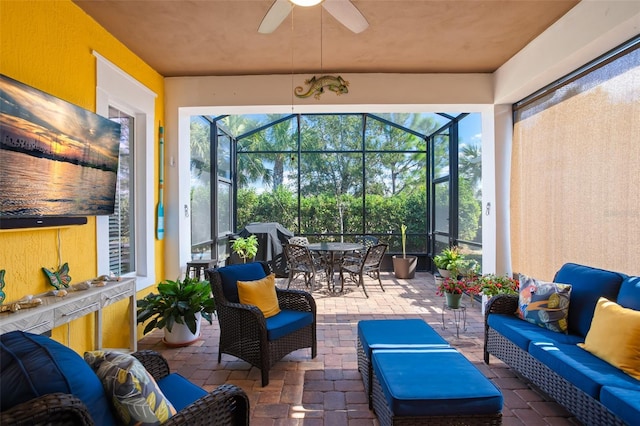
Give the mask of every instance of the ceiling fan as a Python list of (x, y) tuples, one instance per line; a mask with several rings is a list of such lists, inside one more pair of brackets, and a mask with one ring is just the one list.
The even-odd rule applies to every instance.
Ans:
[(362, 14), (350, 0), (275, 0), (271, 7), (263, 19), (259, 27), (258, 32), (264, 34), (269, 34), (276, 30), (278, 27), (290, 13), (293, 5), (306, 6), (313, 6), (321, 3), (325, 10), (351, 31), (355, 33), (359, 33), (365, 30), (369, 25), (366, 19)]

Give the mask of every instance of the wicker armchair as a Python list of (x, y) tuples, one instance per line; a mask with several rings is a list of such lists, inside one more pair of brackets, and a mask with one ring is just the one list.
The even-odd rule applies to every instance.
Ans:
[[(222, 353), (232, 355), (245, 361), (261, 370), (263, 387), (269, 384), (269, 369), (287, 354), (302, 348), (311, 348), (311, 357), (315, 358), (317, 354), (316, 325), (316, 304), (311, 294), (300, 290), (287, 290), (276, 288), (278, 303), (282, 312), (266, 320), (263, 314), (256, 306), (243, 304), (232, 300), (237, 298), (237, 280), (247, 281), (259, 279), (271, 273), (269, 265), (264, 262), (253, 262), (245, 264), (233, 265), (206, 271), (216, 303), (218, 320), (220, 328), (220, 339), (218, 355), (218, 362), (221, 362)], [(279, 318), (295, 318), (296, 324), (288, 334), (280, 335), (274, 327), (273, 317), (278, 323)]]
[[(232, 426), (249, 425), (249, 402), (247, 394), (240, 388), (234, 385), (226, 384), (218, 387), (206, 395), (192, 403), (170, 418), (164, 425), (207, 425)], [(71, 394), (61, 393), (50, 393), (20, 404), (0, 413), (0, 424), (5, 425), (91, 425), (95, 424), (85, 404), (77, 397)], [(165, 358), (157, 352), (151, 351), (140, 351), (133, 354), (144, 366), (157, 382), (170, 373), (168, 364)]]

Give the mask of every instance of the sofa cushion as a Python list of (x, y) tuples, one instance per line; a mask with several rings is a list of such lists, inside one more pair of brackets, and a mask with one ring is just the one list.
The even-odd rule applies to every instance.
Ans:
[(272, 341), (289, 334), (313, 323), (313, 314), (310, 312), (305, 312), (285, 309), (276, 315), (266, 319), (267, 339)]
[(220, 275), (222, 284), (223, 292), (228, 301), (234, 303), (239, 303), (239, 299), (237, 285), (237, 280), (250, 281), (262, 279), (267, 276), (261, 263), (257, 262), (249, 262), (251, 263), (231, 265), (217, 269), (217, 271)]
[(84, 353), (84, 359), (91, 367), (101, 381), (107, 395), (113, 405), (115, 411), (123, 424), (133, 426), (158, 425), (164, 422), (177, 412), (160, 389), (151, 375), (144, 367), (139, 360), (131, 355), (113, 351), (90, 351)]
[(561, 267), (554, 278), (554, 282), (572, 284), (571, 301), (568, 320), (569, 324), (569, 333), (574, 334), (578, 334), (584, 337), (588, 332), (596, 303), (599, 297), (604, 297), (610, 300), (616, 300), (621, 283), (624, 275), (614, 272), (571, 263), (567, 263)]
[(189, 405), (207, 394), (205, 390), (194, 384), (179, 374), (177, 373), (172, 373), (157, 381), (158, 385), (164, 394), (171, 402), (175, 409), (179, 412)]
[(636, 387), (638, 381), (610, 364), (600, 359), (575, 345), (557, 344), (546, 342), (531, 342), (529, 349), (529, 353), (556, 373), (592, 397), (598, 399), (601, 387), (607, 385), (628, 388)]
[(253, 305), (259, 308), (266, 318), (273, 316), (280, 312), (275, 283), (275, 274), (273, 273), (268, 276), (259, 280), (249, 281), (237, 280), (238, 292), (240, 303)]
[(96, 424), (105, 425), (115, 424), (115, 420), (110, 410), (101, 382), (79, 354), (58, 342), (47, 337), (19, 331), (13, 331), (0, 336), (0, 402), (2, 411), (42, 395), (58, 392), (73, 394), (84, 402)]
[(579, 346), (622, 370), (640, 381), (640, 311), (624, 308), (617, 304), (604, 298), (600, 298), (596, 306), (591, 326), (584, 343)]
[(531, 342), (543, 342), (573, 344), (585, 341), (581, 336), (554, 332), (527, 322), (513, 315), (507, 314), (495, 314), (491, 313), (488, 318), (488, 325), (504, 336), (516, 345), (525, 351), (527, 351)]
[(553, 331), (566, 333), (568, 329), (567, 322), (569, 307), (571, 288), (568, 284), (544, 282), (522, 274), (520, 275), (519, 304), (518, 314), (522, 319)]
[(616, 302), (623, 307), (632, 309), (640, 311), (640, 277), (629, 277), (625, 278), (621, 285), (617, 298)]
[(630, 425), (638, 423), (638, 419), (640, 419), (640, 386), (636, 389), (628, 389), (609, 386), (604, 386), (601, 391), (600, 400), (609, 410), (628, 424)]

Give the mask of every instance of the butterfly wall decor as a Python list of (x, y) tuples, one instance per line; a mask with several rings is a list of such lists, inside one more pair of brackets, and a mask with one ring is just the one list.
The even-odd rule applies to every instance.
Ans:
[(46, 268), (42, 268), (43, 271), (47, 276), (50, 282), (50, 284), (58, 290), (60, 290), (64, 288), (68, 288), (71, 281), (71, 277), (69, 275), (69, 268), (68, 263), (64, 263), (57, 271), (51, 271)]

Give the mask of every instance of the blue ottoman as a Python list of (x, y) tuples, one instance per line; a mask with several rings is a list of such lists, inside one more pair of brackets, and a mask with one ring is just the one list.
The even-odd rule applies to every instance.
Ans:
[(371, 372), (371, 354), (374, 349), (393, 348), (447, 348), (451, 346), (422, 319), (391, 319), (389, 320), (363, 320), (358, 322), (357, 335), (358, 368), (363, 378), (364, 387), (369, 399), (369, 406), (372, 407), (371, 392), (372, 377)]
[(373, 407), (381, 426), (394, 425), (439, 424), (472, 425), (480, 424), (485, 425), (501, 424), (503, 398), (499, 389), (488, 379), (468, 360), (454, 348), (442, 348), (440, 349), (377, 349), (372, 352), (373, 395)]

